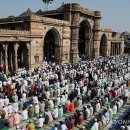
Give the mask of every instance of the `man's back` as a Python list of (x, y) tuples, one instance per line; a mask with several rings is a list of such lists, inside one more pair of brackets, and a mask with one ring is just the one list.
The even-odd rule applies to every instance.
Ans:
[(27, 127), (27, 130), (35, 130), (35, 126), (34, 123), (29, 123)]

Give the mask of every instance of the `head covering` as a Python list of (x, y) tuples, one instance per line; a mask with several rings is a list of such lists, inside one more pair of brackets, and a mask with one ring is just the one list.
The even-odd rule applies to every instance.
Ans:
[(122, 125), (121, 128), (123, 130), (125, 130), (125, 126)]
[(97, 122), (97, 119), (95, 117), (95, 122)]
[(23, 101), (22, 97), (20, 100), (21, 101)]
[(11, 116), (10, 112), (8, 115), (9, 116)]
[(20, 128), (18, 124), (16, 127), (16, 129), (19, 129)]
[(39, 117), (42, 117), (41, 113)]

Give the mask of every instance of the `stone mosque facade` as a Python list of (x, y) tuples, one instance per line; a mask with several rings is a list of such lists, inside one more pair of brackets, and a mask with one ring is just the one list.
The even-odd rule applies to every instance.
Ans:
[(63, 4), (62, 6), (55, 10), (44, 11), (40, 10), (34, 13), (29, 8), (27, 11), (16, 17), (10, 16), (7, 18), (0, 19), (0, 65), (3, 66), (6, 73), (11, 72), (15, 72), (22, 65), (29, 69), (30, 68), (35, 68), (42, 65), (44, 60), (53, 60), (57, 63), (76, 63), (82, 58), (90, 60), (96, 58), (94, 59), (98, 59), (100, 55), (101, 56), (105, 56), (120, 55), (124, 53), (124, 39), (120, 35), (120, 33), (114, 32), (110, 29), (102, 29), (100, 24), (101, 18), (101, 11), (93, 11), (87, 8), (83, 8), (77, 3), (72, 3), (70, 4)]

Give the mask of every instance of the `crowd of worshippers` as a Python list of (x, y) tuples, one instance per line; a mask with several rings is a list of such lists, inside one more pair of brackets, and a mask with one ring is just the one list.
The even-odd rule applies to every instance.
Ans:
[[(66, 130), (66, 129), (71, 130), (75, 126), (83, 124), (83, 121), (87, 119), (95, 113), (99, 111), (101, 107), (109, 103), (113, 99), (123, 93), (124, 93), (124, 96), (119, 98), (113, 107), (110, 114), (110, 106), (102, 115), (101, 120), (104, 125), (108, 123), (108, 118), (111, 119), (112, 115), (116, 114), (118, 109), (123, 106), (126, 102), (129, 96), (129, 90), (126, 88), (130, 86), (129, 79), (129, 73), (130, 69), (129, 64), (129, 55), (123, 55), (121, 56), (116, 56), (104, 58), (99, 58), (101, 59), (86, 62), (82, 62), (75, 64), (60, 65), (53, 63), (50, 64), (46, 62), (40, 67), (27, 70), (24, 68), (19, 69), (15, 75), (6, 75), (3, 71), (3, 69), (0, 69), (0, 129), (4, 128), (4, 126), (12, 127), (15, 126), (19, 129), (19, 124), (25, 120), (29, 121), (27, 125), (22, 127), (23, 130), (32, 130), (36, 128), (41, 128), (46, 125), (61, 117), (65, 114), (70, 112), (74, 112), (73, 116), (70, 117), (65, 120), (60, 122), (60, 125), (56, 124), (54, 127), (55, 130), (57, 129)], [(97, 123), (94, 123), (93, 127), (97, 127)], [(75, 111), (75, 108), (83, 108)], [(85, 104), (88, 103), (88, 105)]]

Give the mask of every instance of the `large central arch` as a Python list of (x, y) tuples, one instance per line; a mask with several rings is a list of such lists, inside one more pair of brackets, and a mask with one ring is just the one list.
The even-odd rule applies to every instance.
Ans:
[(100, 45), (100, 49), (99, 53), (100, 51), (100, 56), (104, 56), (103, 57), (107, 56), (107, 38), (106, 34), (103, 34), (101, 38)]
[(17, 49), (18, 57), (17, 55), (18, 61), (18, 68), (20, 68), (24, 67), (29, 68), (28, 61), (29, 60), (28, 57), (28, 51), (27, 47), (25, 43), (20, 43), (19, 46), (18, 51)]
[(59, 63), (60, 61), (60, 41), (61, 43), (59, 32), (55, 29), (53, 28), (49, 30), (46, 34), (44, 38), (44, 44), (43, 51), (44, 55), (43, 53), (44, 58), (43, 56), (44, 59), (43, 60), (47, 59), (45, 60), (50, 61), (51, 61)]
[(91, 28), (89, 22), (86, 20), (84, 20), (80, 23), (79, 34), (78, 49), (79, 53), (79, 57), (83, 60), (90, 58), (91, 47), (90, 49), (91, 46), (90, 45), (91, 32)]

